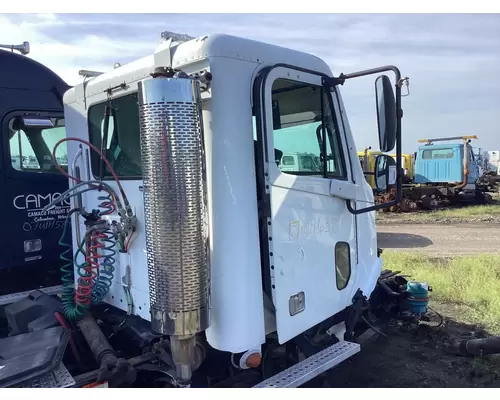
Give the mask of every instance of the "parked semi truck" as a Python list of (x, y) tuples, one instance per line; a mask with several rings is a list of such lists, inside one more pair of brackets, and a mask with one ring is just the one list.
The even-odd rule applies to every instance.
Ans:
[[(58, 140), (66, 137), (62, 96), (70, 87), (51, 70), (25, 55), (29, 53), (29, 43), (25, 42), (19, 46), (0, 46), (12, 51), (0, 50), (0, 122), (1, 126), (0, 145), (0, 209), (2, 224), (0, 254), (0, 304), (12, 299), (11, 294), (43, 286), (49, 291), (57, 290), (60, 283), (59, 269), (62, 265), (58, 243), (70, 204), (66, 201), (49, 211), (41, 211), (44, 207), (68, 189), (68, 180), (52, 164), (52, 148)], [(62, 168), (67, 169), (66, 145), (61, 145), (56, 155)]]
[[(399, 206), (402, 211), (411, 211), (421, 209), (433, 209), (450, 205), (473, 204), (482, 204), (491, 201), (491, 196), (487, 193), (488, 189), (478, 181), (480, 177), (479, 167), (470, 144), (471, 140), (478, 138), (474, 136), (460, 136), (418, 140), (422, 145), (418, 147), (415, 157), (415, 166), (413, 182), (407, 185), (403, 185), (403, 199)], [(457, 140), (461, 143), (452, 143)]]
[[(414, 154), (402, 154), (400, 163), (403, 169), (403, 179), (402, 202), (396, 206), (384, 209), (384, 211), (400, 211), (409, 212), (424, 209), (435, 209), (452, 205), (477, 204), (489, 203), (492, 199), (488, 192), (498, 192), (499, 179), (491, 167), (489, 172), (483, 173), (481, 163), (470, 144), (471, 140), (478, 139), (476, 135), (418, 140), (422, 144)], [(383, 192), (377, 191), (372, 173), (370, 169), (380, 151), (372, 151), (370, 147), (358, 153), (361, 163), (368, 165), (364, 175), (375, 193), (376, 202), (384, 202), (395, 198), (394, 187)], [(489, 159), (489, 153), (485, 153), (484, 160)], [(461, 140), (463, 143), (452, 143), (456, 140)], [(395, 160), (396, 154), (389, 154)]]
[(499, 191), (500, 183), (500, 151), (496, 150), (483, 151), (482, 153), (480, 148), (479, 151), (479, 160), (481, 173), (479, 179), (478, 184), (483, 186), (487, 191), (496, 193)]
[[(3, 308), (9, 336), (0, 340), (0, 386), (37, 387), (298, 387), (359, 352), (361, 337), (388, 314), (412, 322), (426, 317), (428, 292), (426, 283), (410, 282), (396, 272), (384, 270), (376, 235), (374, 211), (398, 204), (401, 198), (401, 74), (394, 65), (347, 74), (334, 75), (324, 61), (310, 54), (237, 37), (220, 34), (195, 38), (166, 32), (155, 53), (99, 75), (71, 88), (61, 87), (55, 97), (63, 94), (64, 114), (56, 113), (58, 102), (43, 114), (35, 105), (36, 115), (30, 115), (31, 126), (52, 125), (64, 117), (66, 136), (53, 145), (50, 160), (69, 189), (36, 206), (44, 214), (68, 204), (60, 233), (62, 290), (60, 298), (35, 291)], [(388, 188), (390, 171), (396, 171), (395, 200), (375, 205), (372, 189), (363, 176), (339, 87), (366, 75), (374, 75), (380, 151), (396, 151), (396, 160), (383, 154), (377, 156), (373, 172), (378, 190)], [(296, 151), (288, 135), (295, 125), (302, 125), (302, 139), (319, 159), (322, 171), (282, 171), (277, 155)], [(58, 150), (67, 146), (67, 169), (57, 160)]]
[(498, 150), (490, 150), (484, 152), (484, 158), (486, 162), (485, 169), (485, 173), (486, 171), (490, 172), (490, 171), (495, 173), (496, 175), (500, 175), (500, 151)]

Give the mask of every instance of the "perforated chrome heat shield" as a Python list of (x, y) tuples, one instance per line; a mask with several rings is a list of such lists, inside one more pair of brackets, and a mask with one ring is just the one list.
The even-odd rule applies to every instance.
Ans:
[(144, 190), (145, 223), (152, 329), (165, 335), (192, 335), (209, 327), (208, 298), (209, 279), (206, 180), (200, 88), (197, 80), (178, 78), (155, 78), (139, 83), (139, 103), (141, 144)]

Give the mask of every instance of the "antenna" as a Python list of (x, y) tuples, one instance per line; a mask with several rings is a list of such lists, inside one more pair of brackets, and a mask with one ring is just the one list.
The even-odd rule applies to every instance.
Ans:
[(195, 38), (190, 36), (190, 35), (185, 34), (181, 34), (169, 31), (165, 31), (161, 33), (161, 38), (164, 42), (170, 39), (174, 42), (181, 43), (189, 41), (195, 39)]
[(79, 73), (79, 75), (85, 78), (91, 78), (96, 77), (103, 74), (103, 72), (94, 71), (88, 70), (80, 70)]

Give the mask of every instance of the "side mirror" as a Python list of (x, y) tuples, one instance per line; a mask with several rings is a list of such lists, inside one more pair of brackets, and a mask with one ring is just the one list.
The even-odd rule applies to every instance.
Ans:
[(364, 175), (372, 175), (375, 179), (375, 190), (386, 191), (392, 183), (395, 187), (395, 199), (382, 203), (360, 208), (353, 206), (350, 200), (345, 201), (349, 212), (355, 215), (388, 208), (399, 204), (402, 198), (401, 141), (401, 120), (403, 115), (401, 107), (401, 87), (404, 82), (408, 83), (408, 78), (402, 79), (398, 68), (391, 65), (346, 74), (340, 74), (338, 78), (333, 78), (332, 85), (342, 84), (347, 80), (370, 75), (381, 74), (391, 70), (396, 77), (393, 84), (386, 75), (379, 75), (375, 82), (375, 88), (379, 144), (380, 152), (384, 153), (391, 152), (396, 146), (396, 160), (385, 154), (376, 157), (374, 171), (365, 165)]
[(380, 75), (375, 81), (375, 90), (377, 106), (377, 115), (378, 129), (380, 152), (386, 152), (391, 151), (395, 146), (397, 133), (396, 128), (397, 117), (395, 97), (390, 79), (385, 75)]
[(380, 191), (386, 191), (390, 185), (394, 185), (396, 182), (397, 173), (396, 168), (396, 161), (391, 157), (387, 155), (378, 155), (375, 160), (375, 170), (374, 172), (376, 188)]

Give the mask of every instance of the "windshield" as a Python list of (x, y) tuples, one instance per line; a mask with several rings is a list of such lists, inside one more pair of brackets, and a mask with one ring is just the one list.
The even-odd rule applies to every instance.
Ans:
[[(52, 152), (55, 145), (58, 141), (66, 137), (66, 133), (63, 119), (50, 118), (55, 127), (48, 128), (42, 127), (27, 126), (20, 129), (14, 129), (11, 124), (9, 145), (11, 162), (13, 168), (20, 171), (43, 172), (57, 172), (52, 162)], [(66, 143), (62, 143), (58, 148), (56, 154), (56, 158), (60, 166), (67, 170), (68, 161)]]

